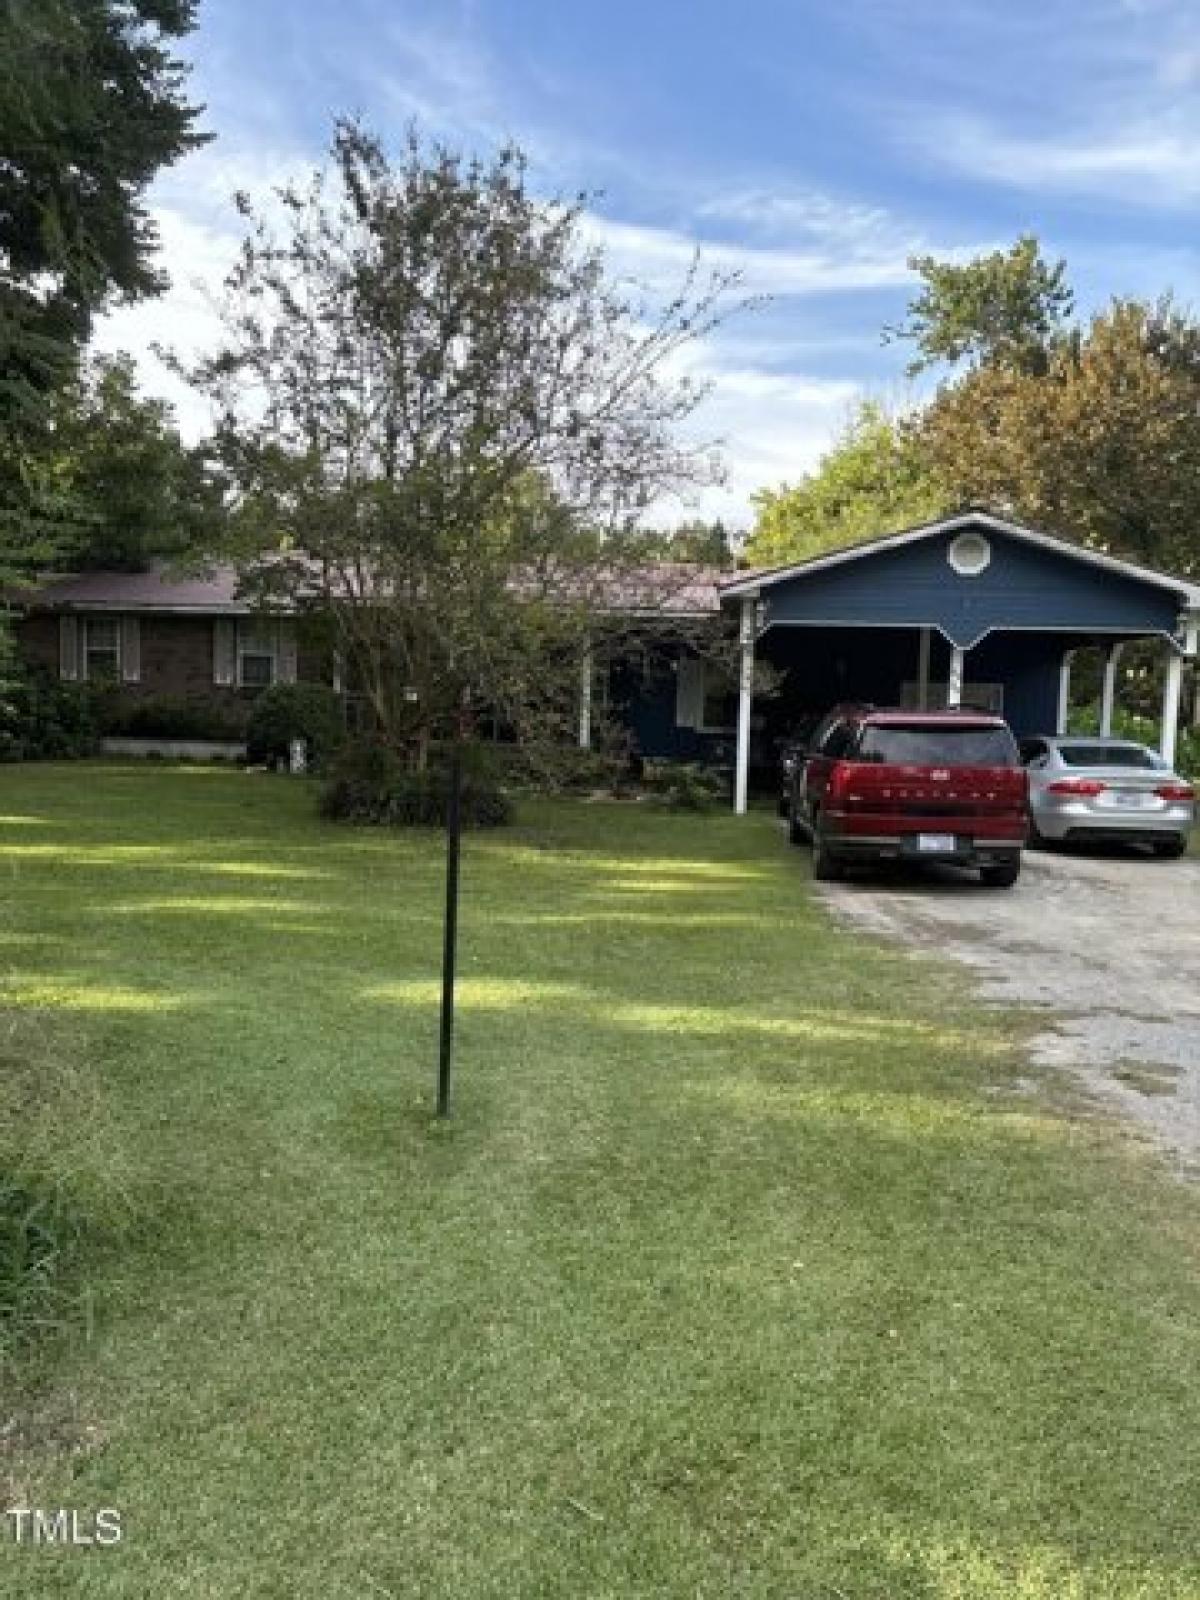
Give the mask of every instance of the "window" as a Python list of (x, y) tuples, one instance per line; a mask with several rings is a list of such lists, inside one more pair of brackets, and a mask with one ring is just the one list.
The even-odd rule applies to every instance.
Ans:
[(237, 630), (237, 681), (239, 687), (254, 688), (270, 687), (274, 683), (276, 675), (277, 641), (276, 631), (272, 625), (258, 622), (239, 622)]
[(121, 648), (121, 634), (119, 618), (87, 618), (83, 623), (83, 676), (87, 681), (114, 682), (120, 678)]
[(676, 726), (704, 732), (728, 731), (736, 724), (737, 691), (729, 676), (716, 665), (697, 657), (684, 655), (678, 659), (677, 669)]
[(981, 534), (973, 532), (963, 532), (951, 542), (947, 551), (947, 561), (956, 573), (965, 577), (977, 576), (987, 569), (991, 559), (990, 543)]
[(711, 663), (704, 663), (703, 668), (703, 692), (701, 729), (712, 731), (724, 731), (734, 728), (737, 718), (737, 689), (727, 674)]
[(1059, 744), (1058, 751), (1064, 765), (1085, 768), (1108, 767), (1157, 771), (1168, 770), (1166, 764), (1159, 755), (1145, 747), (1135, 744), (1081, 743)]
[(1008, 728), (983, 725), (966, 726), (868, 726), (863, 729), (857, 760), (893, 765), (1010, 767), (1020, 764), (1015, 742)]

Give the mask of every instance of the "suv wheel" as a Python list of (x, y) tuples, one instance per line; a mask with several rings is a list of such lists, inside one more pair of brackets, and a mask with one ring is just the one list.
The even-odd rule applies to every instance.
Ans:
[(836, 881), (843, 876), (843, 865), (830, 849), (825, 834), (824, 827), (818, 814), (814, 819), (812, 829), (813, 867), (813, 877), (819, 881)]
[(1016, 882), (1020, 874), (1021, 866), (1020, 854), (1015, 854), (1009, 859), (988, 865), (980, 869), (980, 878), (983, 885), (990, 888), (1011, 888)]

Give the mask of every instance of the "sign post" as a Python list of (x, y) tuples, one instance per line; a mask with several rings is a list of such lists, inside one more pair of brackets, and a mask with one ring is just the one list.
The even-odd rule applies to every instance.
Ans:
[(437, 1091), (437, 1117), (449, 1117), (454, 1022), (460, 851), (461, 847), (462, 737), (456, 737), (452, 747), (448, 784), (446, 878), (440, 1045)]

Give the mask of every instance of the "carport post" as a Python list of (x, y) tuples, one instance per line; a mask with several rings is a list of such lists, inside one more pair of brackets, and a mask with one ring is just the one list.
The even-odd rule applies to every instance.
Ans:
[(1190, 619), (1185, 627), (1182, 649), (1176, 648), (1173, 644), (1168, 658), (1165, 677), (1160, 747), (1160, 755), (1169, 766), (1175, 766), (1184, 659), (1196, 657), (1198, 624)]
[(1115, 643), (1109, 648), (1104, 665), (1100, 717), (1100, 733), (1102, 737), (1111, 737), (1115, 702), (1117, 671), (1122, 648), (1122, 643)]
[(1066, 650), (1061, 658), (1055, 732), (1059, 735), (1066, 734), (1069, 717), (1073, 650)]
[(749, 593), (742, 598), (740, 616), (740, 650), (734, 803), (735, 814), (742, 815), (747, 812), (750, 732), (754, 667), (754, 640), (756, 596)]
[(947, 707), (953, 708), (961, 705), (964, 682), (965, 660), (965, 652), (959, 645), (953, 645), (951, 650), (946, 701)]
[(581, 749), (589, 749), (591, 742), (592, 703), (593, 691), (593, 654), (590, 640), (586, 640), (583, 649), (580, 670), (580, 692), (578, 730), (578, 744)]
[(930, 675), (931, 643), (931, 629), (923, 626), (919, 631), (918, 662), (918, 709), (923, 711), (928, 709)]

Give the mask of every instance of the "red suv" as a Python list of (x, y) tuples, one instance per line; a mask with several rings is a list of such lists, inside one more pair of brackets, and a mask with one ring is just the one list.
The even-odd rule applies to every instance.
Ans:
[(837, 878), (849, 861), (934, 860), (978, 869), (984, 885), (1009, 888), (1018, 878), (1028, 823), (1027, 781), (1013, 735), (1001, 717), (970, 711), (916, 712), (841, 707), (819, 723), (804, 758), (794, 765), (788, 813), (791, 841), (811, 840), (816, 878)]

